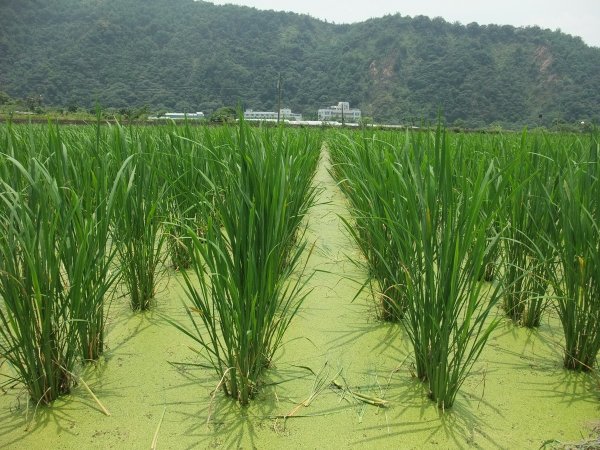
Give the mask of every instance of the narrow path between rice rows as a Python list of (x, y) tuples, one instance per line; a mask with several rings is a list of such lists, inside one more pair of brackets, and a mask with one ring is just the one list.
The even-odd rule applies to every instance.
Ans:
[[(306, 365), (310, 359), (315, 364), (326, 362), (334, 368), (356, 373), (361, 371), (383, 368), (391, 370), (399, 355), (395, 353), (393, 360), (388, 359), (394, 351), (382, 340), (381, 331), (392, 331), (397, 327), (377, 322), (369, 290), (365, 289), (357, 299), (353, 300), (367, 276), (361, 263), (362, 258), (339, 216), (349, 218), (349, 213), (343, 195), (328, 171), (330, 164), (327, 151), (324, 149), (315, 179), (319, 192), (316, 205), (308, 212), (307, 248), (315, 244), (307, 266), (306, 274), (315, 272), (308, 286), (313, 290), (306, 299), (297, 318), (293, 321), (288, 338), (309, 338), (310, 342), (299, 344), (305, 351), (299, 357)], [(283, 350), (287, 354), (291, 353), (289, 344)]]
[[(316, 204), (308, 213), (307, 248), (315, 244), (306, 269), (307, 274), (315, 272), (309, 283), (311, 291), (289, 329), (280, 357), (275, 360), (276, 371), (301, 375), (301, 371), (294, 372), (294, 367), (308, 367), (320, 376), (311, 375), (293, 380), (288, 380), (277, 389), (276, 396), (280, 401), (277, 406), (281, 415), (294, 410), (294, 416), (309, 416), (305, 418), (291, 418), (286, 420), (285, 427), (290, 432), (287, 442), (294, 448), (290, 438), (300, 439), (297, 445), (310, 434), (309, 443), (326, 439), (337, 448), (375, 441), (380, 446), (390, 430), (390, 419), (385, 410), (357, 401), (348, 394), (344, 395), (330, 388), (330, 383), (334, 378), (343, 385), (370, 397), (388, 398), (392, 373), (406, 353), (406, 348), (396, 346), (404, 340), (398, 338), (399, 326), (379, 322), (375, 316), (373, 298), (367, 288), (353, 301), (367, 276), (360, 262), (362, 257), (348, 233), (340, 217), (350, 217), (343, 195), (328, 171), (330, 164), (328, 152), (324, 147), (315, 179), (319, 191)], [(313, 389), (314, 380), (319, 380), (328, 385), (309, 406), (296, 410), (294, 406), (307, 398)], [(364, 421), (370, 424), (362, 429), (356, 426)]]

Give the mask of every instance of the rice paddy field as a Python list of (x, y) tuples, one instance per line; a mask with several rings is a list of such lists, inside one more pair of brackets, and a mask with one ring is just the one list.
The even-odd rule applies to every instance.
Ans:
[(399, 131), (254, 128), (244, 123), (213, 129), (172, 124), (158, 127), (22, 125), (0, 125), (0, 448), (480, 448), (484, 449), (597, 448), (600, 444), (600, 380), (596, 374), (600, 337), (600, 138), (599, 134), (454, 134), (440, 126), (428, 131)]

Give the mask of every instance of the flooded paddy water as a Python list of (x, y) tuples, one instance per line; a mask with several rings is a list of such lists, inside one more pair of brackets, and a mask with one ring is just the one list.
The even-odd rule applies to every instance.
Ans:
[[(153, 310), (144, 314), (131, 312), (125, 298), (112, 302), (106, 356), (96, 365), (85, 368), (80, 374), (110, 413), (107, 417), (81, 384), (49, 408), (28, 405), (26, 393), (17, 385), (0, 390), (0, 449), (150, 448), (154, 442), (157, 448), (427, 448), (538, 449), (546, 441), (574, 442), (586, 438), (600, 421), (598, 387), (591, 375), (570, 373), (562, 369), (561, 330), (556, 318), (546, 318), (538, 331), (523, 330), (506, 321), (497, 328), (459, 394), (452, 410), (442, 412), (427, 398), (425, 386), (413, 377), (411, 347), (400, 326), (379, 322), (376, 317), (373, 297), (367, 289), (355, 297), (366, 277), (359, 255), (339, 218), (348, 214), (342, 195), (327, 171), (326, 157), (321, 163), (315, 180), (321, 188), (318, 203), (309, 213), (306, 239), (315, 246), (307, 267), (307, 273), (315, 272), (309, 284), (311, 290), (266, 375), (264, 386), (249, 407), (243, 408), (215, 390), (219, 381), (194, 351), (193, 342), (165, 321), (165, 316), (185, 322), (183, 291), (177, 274), (172, 272), (164, 279)], [(387, 401), (384, 409), (365, 401), (375, 398)]]

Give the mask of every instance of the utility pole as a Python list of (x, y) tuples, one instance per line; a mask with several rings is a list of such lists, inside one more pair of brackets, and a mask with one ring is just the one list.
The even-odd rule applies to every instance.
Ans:
[(278, 93), (277, 112), (277, 122), (279, 125), (280, 119), (281, 107), (282, 87), (282, 81), (281, 72), (279, 72), (277, 86)]
[(345, 105), (346, 104), (342, 103), (342, 118), (341, 116), (342, 120), (342, 127), (346, 126), (345, 125), (344, 110)]

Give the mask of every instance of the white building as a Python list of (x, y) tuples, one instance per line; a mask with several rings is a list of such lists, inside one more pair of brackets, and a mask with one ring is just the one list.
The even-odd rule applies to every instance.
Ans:
[[(244, 119), (249, 120), (256, 120), (260, 121), (267, 120), (277, 120), (278, 118), (277, 112), (270, 112), (254, 111), (251, 109), (247, 109), (244, 113)], [(291, 109), (287, 108), (281, 108), (280, 111), (280, 120), (298, 121), (302, 121), (302, 115), (292, 113)]]
[(323, 108), (318, 110), (318, 120), (323, 121), (328, 121), (337, 120), (345, 122), (359, 122), (361, 118), (361, 110), (353, 108), (351, 109), (348, 102), (340, 102), (336, 105), (328, 108)]
[(204, 118), (204, 113), (202, 112), (197, 112), (193, 113), (165, 113), (162, 117), (170, 119), (179, 120), (186, 119), (200, 119)]

